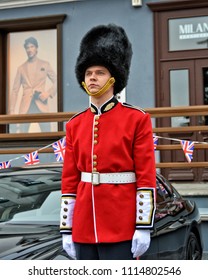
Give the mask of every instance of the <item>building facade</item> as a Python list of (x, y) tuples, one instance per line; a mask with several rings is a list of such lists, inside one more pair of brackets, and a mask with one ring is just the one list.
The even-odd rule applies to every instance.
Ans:
[[(6, 0), (0, 2), (0, 114), (9, 114), (10, 95), (16, 71), (19, 65), (25, 61), (24, 44), (25, 39), (32, 36), (37, 38), (39, 47), (38, 54), (44, 59), (49, 60), (57, 74), (57, 94), (54, 100), (54, 111), (67, 112), (77, 112), (88, 106), (89, 102), (88, 97), (78, 85), (75, 75), (75, 65), (79, 50), (79, 45), (82, 37), (92, 27), (101, 24), (114, 23), (120, 25), (125, 29), (132, 44), (133, 54), (128, 85), (120, 96), (120, 100), (143, 108), (198, 105), (207, 105), (208, 99), (208, 2), (204, 0), (109, 0), (102, 1), (97, 0)], [(187, 180), (208, 181), (208, 173), (206, 169), (182, 170), (168, 170), (163, 172), (172, 180), (183, 179)], [(159, 126), (171, 126), (182, 127), (192, 125), (208, 125), (207, 116), (199, 117), (184, 117), (166, 118), (159, 120)], [(167, 133), (163, 137), (192, 140), (202, 142), (207, 142), (208, 132), (198, 133), (186, 132), (172, 135)], [(160, 152), (160, 161), (184, 161), (184, 154), (179, 151), (171, 152)], [(208, 160), (208, 152), (198, 150), (195, 154), (195, 160), (200, 161)]]

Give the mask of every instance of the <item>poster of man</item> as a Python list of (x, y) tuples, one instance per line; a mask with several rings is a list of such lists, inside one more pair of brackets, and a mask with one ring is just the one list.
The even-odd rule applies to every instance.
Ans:
[[(56, 30), (39, 30), (41, 31), (22, 32), (10, 33), (8, 36), (8, 93), (8, 114), (31, 114), (53, 112), (57, 112), (57, 41)], [(57, 131), (57, 123), (50, 123), (40, 122), (38, 123), (25, 123), (10, 125), (10, 132), (24, 133), (31, 132), (42, 132)]]

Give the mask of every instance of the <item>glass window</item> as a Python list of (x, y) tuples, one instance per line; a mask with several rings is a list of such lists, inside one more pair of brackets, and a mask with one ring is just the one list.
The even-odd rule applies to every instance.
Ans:
[[(181, 69), (179, 70), (171, 70), (170, 73), (170, 102), (171, 107), (180, 106), (189, 106), (189, 73), (187, 69)], [(171, 120), (171, 125), (174, 127), (186, 126), (189, 125), (189, 117), (186, 117), (182, 116), (180, 117), (172, 117)]]
[[(206, 67), (207, 68), (203, 68), (203, 80), (204, 96), (204, 105), (208, 105), (208, 68)], [(203, 119), (204, 119), (202, 124), (204, 125), (208, 125), (208, 116), (204, 116)]]
[(169, 50), (172, 51), (184, 50), (199, 49), (207, 49), (208, 47), (208, 16), (203, 16), (199, 17), (192, 17), (186, 18), (170, 19), (169, 22)]

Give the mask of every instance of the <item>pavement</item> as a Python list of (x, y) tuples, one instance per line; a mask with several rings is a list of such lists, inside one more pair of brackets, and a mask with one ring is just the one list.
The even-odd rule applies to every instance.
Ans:
[(202, 260), (208, 260), (208, 252), (204, 252), (203, 255)]
[(181, 183), (173, 182), (172, 184), (176, 189), (182, 196), (208, 196), (208, 183), (191, 183), (193, 182), (185, 183)]

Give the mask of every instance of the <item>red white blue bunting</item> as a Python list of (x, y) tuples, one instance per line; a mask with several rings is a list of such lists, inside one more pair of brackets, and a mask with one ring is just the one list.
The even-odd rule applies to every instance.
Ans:
[(56, 155), (56, 160), (59, 162), (64, 160), (65, 153), (66, 141), (65, 137), (63, 138), (58, 141), (53, 143), (52, 146), (54, 151), (55, 157)]
[(25, 164), (28, 165), (38, 164), (40, 162), (39, 158), (38, 151), (33, 151), (35, 152), (32, 152), (28, 154), (24, 155), (25, 160)]
[(154, 150), (156, 150), (158, 143), (158, 137), (157, 136), (153, 136)]
[[(64, 161), (65, 152), (66, 144), (66, 138), (64, 137), (59, 140), (53, 143), (39, 149), (31, 153), (14, 158), (7, 161), (1, 162), (0, 163), (0, 169), (10, 168), (12, 166), (11, 162), (21, 158), (24, 158), (24, 163), (25, 165), (29, 165), (38, 164), (40, 161), (38, 152), (45, 149), (49, 147), (53, 147), (55, 157), (58, 162)], [(168, 138), (155, 135), (153, 135), (154, 150), (156, 151), (157, 149), (158, 141), (160, 138), (163, 139), (180, 142), (183, 151), (186, 158), (188, 162), (191, 162), (193, 158), (194, 145), (195, 143), (200, 144), (208, 144), (207, 142), (202, 142), (190, 141), (178, 139)]]
[(181, 145), (184, 152), (186, 158), (188, 162), (191, 162), (193, 158), (194, 144), (194, 142), (190, 141), (181, 140)]
[(4, 162), (0, 162), (0, 169), (3, 169), (11, 167), (11, 165), (10, 161), (6, 161)]

